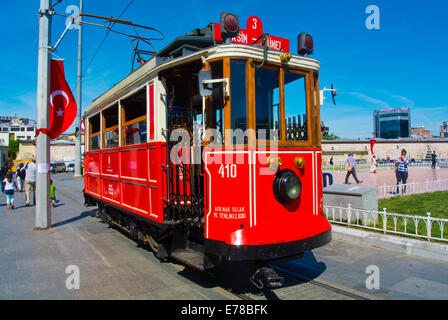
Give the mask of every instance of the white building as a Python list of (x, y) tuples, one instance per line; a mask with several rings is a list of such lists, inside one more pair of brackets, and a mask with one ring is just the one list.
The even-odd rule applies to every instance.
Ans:
[(0, 132), (3, 133), (14, 134), (14, 140), (35, 140), (35, 133), (36, 125), (35, 121), (25, 118), (21, 118), (4, 116), (0, 116)]
[(7, 162), (8, 158), (9, 137), (9, 133), (6, 133), (0, 132), (0, 166)]

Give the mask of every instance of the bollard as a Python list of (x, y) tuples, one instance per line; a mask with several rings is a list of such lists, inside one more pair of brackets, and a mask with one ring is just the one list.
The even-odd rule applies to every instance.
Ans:
[(431, 235), (431, 219), (430, 221), (431, 213), (429, 212), (427, 212), (427, 240), (430, 241)]
[(386, 233), (387, 229), (387, 215), (386, 208), (383, 208), (383, 233)]

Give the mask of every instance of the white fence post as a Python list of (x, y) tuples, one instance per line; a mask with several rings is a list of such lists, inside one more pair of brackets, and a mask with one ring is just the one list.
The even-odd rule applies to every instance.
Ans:
[(430, 241), (431, 235), (431, 221), (430, 216), (431, 218), (431, 213), (429, 212), (427, 212), (427, 235), (428, 241)]
[(387, 215), (386, 208), (383, 208), (383, 233), (386, 233), (387, 229)]
[(348, 203), (347, 214), (348, 223), (348, 227), (350, 227), (351, 220), (351, 216), (352, 212), (351, 203)]

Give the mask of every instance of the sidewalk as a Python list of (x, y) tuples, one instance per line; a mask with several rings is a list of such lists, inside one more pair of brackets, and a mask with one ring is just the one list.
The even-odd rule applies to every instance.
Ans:
[[(45, 231), (33, 231), (35, 224), (35, 206), (24, 207), (25, 193), (15, 193), (15, 210), (6, 211), (5, 195), (0, 193), (0, 299), (168, 299), (172, 300), (181, 299), (203, 300), (214, 299), (229, 299), (228, 295), (222, 294), (209, 287), (204, 287), (187, 279), (171, 263), (162, 263), (148, 250), (138, 248), (136, 243), (94, 217), (94, 207), (86, 208), (82, 206), (82, 179), (73, 179), (71, 174), (57, 174), (52, 177), (56, 186), (57, 207), (52, 209), (52, 229)], [(66, 268), (70, 265), (78, 266), (80, 273), (80, 289), (67, 290), (66, 281), (70, 274), (66, 274)]]

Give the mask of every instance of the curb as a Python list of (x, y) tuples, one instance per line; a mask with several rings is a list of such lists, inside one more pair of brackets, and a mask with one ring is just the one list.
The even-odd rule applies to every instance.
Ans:
[(333, 237), (334, 239), (347, 241), (364, 246), (375, 247), (389, 250), (404, 254), (440, 260), (448, 262), (448, 245), (395, 236), (382, 234), (347, 228), (342, 226), (332, 225)]

